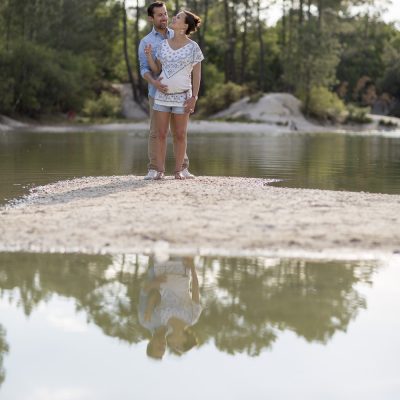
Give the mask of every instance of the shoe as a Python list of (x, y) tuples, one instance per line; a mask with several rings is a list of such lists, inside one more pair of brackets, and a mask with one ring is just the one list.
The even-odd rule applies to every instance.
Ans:
[(184, 175), (183, 176), (183, 171), (178, 171), (176, 172), (175, 173), (175, 179), (181, 180), (185, 180), (186, 179)]
[(164, 172), (160, 171), (158, 172), (157, 172), (155, 177), (154, 180), (160, 180), (164, 179)]
[(191, 174), (188, 169), (189, 168), (186, 168), (182, 170), (181, 173), (185, 179), (194, 179), (195, 177), (195, 175)]
[(144, 178), (144, 180), (153, 180), (155, 179), (157, 175), (157, 171), (152, 169), (149, 169), (147, 174)]

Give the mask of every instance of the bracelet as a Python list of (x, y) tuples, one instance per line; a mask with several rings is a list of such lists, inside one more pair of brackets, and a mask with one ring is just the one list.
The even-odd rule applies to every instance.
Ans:
[(195, 96), (191, 95), (193, 96), (191, 97), (196, 99), (194, 100), (198, 100), (198, 96), (197, 95)]

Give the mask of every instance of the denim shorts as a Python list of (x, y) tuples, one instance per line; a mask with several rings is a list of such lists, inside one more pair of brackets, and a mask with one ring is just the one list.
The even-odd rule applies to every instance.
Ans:
[(155, 103), (153, 106), (153, 110), (158, 111), (171, 113), (178, 114), (185, 114), (185, 108), (180, 106), (166, 106), (158, 104)]

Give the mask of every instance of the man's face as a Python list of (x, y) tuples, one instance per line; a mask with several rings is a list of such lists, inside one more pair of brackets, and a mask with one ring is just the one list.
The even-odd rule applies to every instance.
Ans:
[(153, 17), (149, 17), (150, 22), (152, 22), (155, 28), (158, 29), (163, 30), (167, 28), (168, 24), (168, 14), (167, 10), (165, 6), (161, 6), (163, 7), (155, 7), (153, 10)]

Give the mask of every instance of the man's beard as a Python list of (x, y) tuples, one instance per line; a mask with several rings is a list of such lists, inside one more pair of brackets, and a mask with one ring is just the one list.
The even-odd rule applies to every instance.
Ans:
[(159, 24), (158, 24), (157, 28), (159, 29), (163, 29), (167, 28), (168, 24), (168, 22), (163, 22)]

